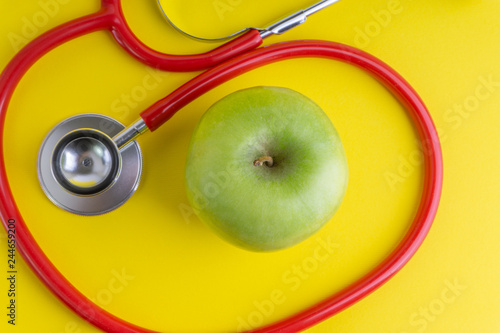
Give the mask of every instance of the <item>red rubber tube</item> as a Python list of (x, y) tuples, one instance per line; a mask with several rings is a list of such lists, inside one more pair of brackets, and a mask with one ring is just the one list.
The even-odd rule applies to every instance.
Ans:
[(255, 48), (261, 45), (263, 41), (258, 30), (251, 30), (240, 36), (226, 43), (221, 46), (206, 53), (194, 55), (168, 55), (155, 51), (144, 44), (135, 36), (126, 23), (120, 4), (120, 0), (113, 0), (111, 1), (103, 1), (108, 11), (112, 13), (112, 21), (111, 31), (114, 37), (121, 46), (134, 57), (138, 60), (152, 67), (162, 70), (174, 72), (187, 72), (196, 71), (212, 67), (237, 55)]
[[(257, 50), (231, 60), (199, 76), (147, 110), (143, 115), (154, 129), (185, 105), (214, 86), (253, 68), (282, 59), (300, 57), (327, 57), (348, 62), (365, 69), (384, 83), (407, 108), (417, 128), (425, 149), (425, 175), (424, 188), (418, 212), (410, 229), (398, 247), (373, 271), (346, 289), (328, 298), (319, 304), (290, 318), (253, 332), (296, 332), (307, 328), (348, 307), (381, 285), (397, 272), (414, 254), (426, 236), (436, 212), (440, 196), (442, 183), (442, 156), (438, 137), (430, 116), (422, 101), (408, 83), (385, 64), (363, 52), (341, 44), (322, 42), (291, 42)], [(2, 134), (8, 105), (17, 84), (28, 69), (42, 56), (53, 48), (78, 36), (98, 30), (109, 29), (127, 51), (143, 62), (158, 68), (179, 70), (182, 59), (152, 51), (137, 40), (130, 31), (124, 29), (126, 24), (121, 13), (118, 0), (102, 0), (103, 6), (100, 12), (68, 23), (45, 34), (31, 43), (11, 61), (0, 78), (0, 130)], [(88, 322), (107, 332), (153, 332), (129, 323), (99, 308), (71, 285), (53, 265), (40, 248), (32, 236), (16, 206), (7, 178), (3, 156), (3, 135), (0, 140), (0, 215), (5, 229), (9, 220), (16, 220), (17, 249), (34, 272), (59, 299)], [(195, 60), (181, 69), (208, 65)], [(244, 40), (248, 45), (259, 42), (260, 35)], [(232, 45), (231, 50), (243, 51), (246, 47), (236, 47)]]

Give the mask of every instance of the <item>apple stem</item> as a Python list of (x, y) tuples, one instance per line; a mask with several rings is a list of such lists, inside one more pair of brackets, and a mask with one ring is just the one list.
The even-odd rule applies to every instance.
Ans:
[(274, 165), (274, 161), (272, 157), (270, 156), (263, 156), (254, 161), (254, 166), (261, 166), (265, 164), (267, 165), (265, 166), (271, 167)]

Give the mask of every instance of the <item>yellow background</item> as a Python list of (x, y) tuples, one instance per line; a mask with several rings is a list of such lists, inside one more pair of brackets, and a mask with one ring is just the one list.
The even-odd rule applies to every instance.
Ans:
[[(49, 54), (30, 71), (15, 94), (6, 120), (5, 143), (7, 170), (17, 202), (32, 233), (51, 260), (77, 288), (113, 314), (150, 329), (173, 332), (210, 332), (235, 331), (242, 322), (267, 324), (286, 317), (334, 293), (369, 271), (393, 249), (408, 228), (417, 206), (422, 178), (420, 152), (413, 129), (403, 109), (382, 86), (362, 71), (330, 60), (291, 60), (254, 71), (219, 87), (191, 104), (158, 131), (139, 139), (144, 155), (144, 174), (139, 190), (122, 208), (104, 216), (88, 218), (74, 216), (53, 206), (42, 193), (36, 175), (36, 157), (43, 138), (54, 125), (69, 116), (89, 112), (105, 114), (129, 125), (139, 112), (197, 74), (151, 72), (120, 49), (107, 32), (98, 32), (71, 42)], [(377, 56), (399, 71), (417, 90), (430, 110), (441, 135), (445, 167), (443, 196), (435, 223), (421, 250), (395, 278), (361, 302), (313, 328), (308, 332), (458, 332), (500, 333), (500, 223), (500, 153), (500, 112), (500, 2), (492, 0), (343, 1), (309, 19), (308, 23), (284, 35), (267, 39), (266, 43), (298, 39), (325, 39), (357, 46)], [(248, 253), (223, 242), (188, 212), (182, 172), (189, 138), (199, 118), (211, 104), (233, 91), (256, 85), (285, 86), (300, 91), (322, 105), (337, 128), (345, 146), (350, 168), (349, 188), (343, 204), (333, 220), (314, 237), (288, 250), (267, 254)], [(262, 26), (280, 16), (308, 5), (311, 1), (257, 0), (163, 1), (173, 20), (192, 33), (215, 38), (247, 25)], [(59, 302), (36, 278), (23, 262), (18, 262), (17, 326), (6, 324), (7, 281), (0, 283), (0, 332), (98, 332)], [(25, 0), (0, 4), (0, 67), (4, 67), (17, 51), (12, 38), (29, 40), (54, 26), (99, 9), (99, 1)], [(124, 11), (133, 31), (149, 46), (168, 53), (197, 53), (214, 47), (182, 37), (164, 22), (153, 1), (123, 0)], [(0, 233), (0, 268), (7, 272), (6, 236)], [(157, 83), (153, 89), (145, 89), (144, 80)], [(329, 252), (320, 245), (330, 243)], [(322, 262), (314, 254), (321, 253)]]

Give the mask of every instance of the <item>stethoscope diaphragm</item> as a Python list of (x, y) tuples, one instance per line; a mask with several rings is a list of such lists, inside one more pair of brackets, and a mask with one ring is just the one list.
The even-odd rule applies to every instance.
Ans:
[(83, 114), (68, 119), (58, 124), (47, 136), (41, 146), (38, 159), (38, 175), (40, 183), (45, 193), (54, 204), (70, 212), (81, 215), (98, 215), (110, 212), (123, 204), (136, 190), (139, 184), (142, 170), (142, 157), (139, 145), (135, 140), (120, 149), (113, 142), (112, 138), (126, 127), (110, 117), (96, 114)]

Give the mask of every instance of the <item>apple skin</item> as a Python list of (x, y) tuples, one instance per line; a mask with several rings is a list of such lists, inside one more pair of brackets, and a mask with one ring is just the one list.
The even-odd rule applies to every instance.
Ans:
[[(328, 117), (320, 107), (307, 97), (293, 90), (277, 87), (254, 87), (230, 94), (212, 106), (203, 116), (193, 134), (188, 151), (185, 179), (188, 199), (199, 218), (223, 238), (236, 245), (249, 250), (262, 252), (282, 249), (295, 245), (315, 233), (330, 220), (340, 205), (346, 191), (348, 178), (348, 167), (344, 149), (338, 134)], [(254, 165), (255, 161), (264, 156), (271, 156), (275, 162), (272, 167), (265, 163), (259, 166)]]

